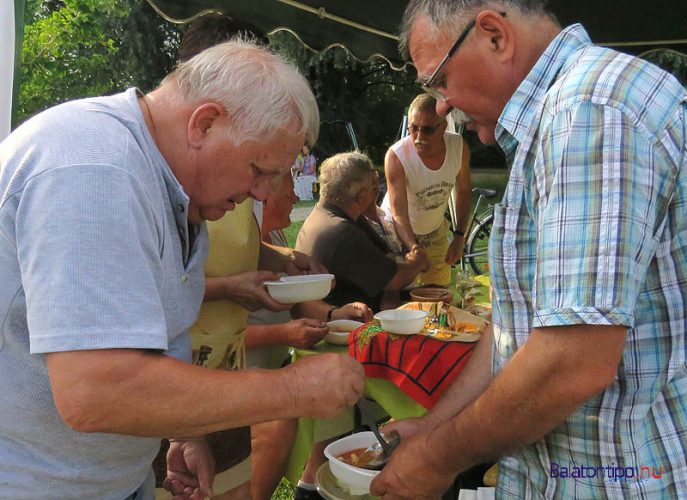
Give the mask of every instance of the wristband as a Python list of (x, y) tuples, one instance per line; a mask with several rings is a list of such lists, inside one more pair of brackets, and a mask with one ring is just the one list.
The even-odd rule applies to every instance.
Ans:
[(465, 234), (463, 231), (457, 229), (453, 231), (453, 234), (464, 238)]

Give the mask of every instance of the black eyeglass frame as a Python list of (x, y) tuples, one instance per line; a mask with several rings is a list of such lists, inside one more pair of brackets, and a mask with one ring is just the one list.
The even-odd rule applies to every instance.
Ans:
[[(443, 122), (433, 126), (425, 125), (427, 126), (419, 126), (407, 125), (407, 129), (410, 134), (418, 133), (422, 133), (424, 135), (433, 135), (440, 127), (447, 122)], [(415, 127), (415, 130), (412, 128)]]
[[(464, 29), (444, 56), (430, 76), (425, 81), (419, 80), (417, 82), (424, 91), (433, 97), (442, 101), (446, 99), (443, 95), (434, 88), (437, 79), (451, 58), (467, 37), (469, 33), (476, 24), (476, 19), (473, 19)], [(506, 17), (506, 12), (498, 12), (502, 17)]]

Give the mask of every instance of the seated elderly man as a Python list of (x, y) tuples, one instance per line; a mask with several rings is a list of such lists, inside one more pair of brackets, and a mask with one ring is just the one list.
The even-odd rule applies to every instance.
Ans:
[(415, 250), (407, 254), (404, 262), (397, 263), (387, 255), (388, 249), (386, 244), (367, 223), (363, 215), (375, 195), (373, 183), (374, 168), (368, 157), (358, 152), (336, 154), (322, 164), (320, 177), (321, 189), (321, 200), (306, 220), (298, 236), (296, 249), (313, 256), (329, 269), (336, 277), (336, 286), (325, 300), (334, 305), (338, 306), (357, 300), (364, 302), (373, 310), (379, 311), (384, 292), (400, 290), (413, 281), (417, 274), (428, 267), (427, 255), (421, 250)]

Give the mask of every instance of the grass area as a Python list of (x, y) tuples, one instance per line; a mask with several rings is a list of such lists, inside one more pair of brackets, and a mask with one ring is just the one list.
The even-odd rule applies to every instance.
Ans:
[(280, 484), (277, 489), (272, 495), (271, 500), (292, 500), (294, 492), (293, 488), (289, 482), (285, 479), (282, 479)]
[[(288, 227), (284, 229), (284, 232), (290, 247), (294, 249), (297, 236), (299, 231), (302, 226), (304, 221), (293, 221)], [(294, 209), (305, 208), (310, 208), (314, 207), (317, 202), (316, 200), (306, 200), (304, 201), (299, 201), (294, 205)]]

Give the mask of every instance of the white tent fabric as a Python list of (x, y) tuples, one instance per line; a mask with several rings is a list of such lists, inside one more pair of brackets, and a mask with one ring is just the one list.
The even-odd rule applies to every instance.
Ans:
[(0, 1), (0, 54), (5, 54), (0, 59), (0, 141), (10, 134), (11, 126), (12, 94), (13, 85), (15, 42), (14, 2), (10, 1)]

